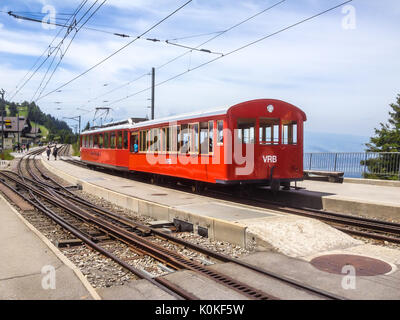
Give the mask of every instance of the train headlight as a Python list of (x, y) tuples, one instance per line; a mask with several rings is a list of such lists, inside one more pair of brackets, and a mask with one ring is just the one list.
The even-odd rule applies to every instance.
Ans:
[(274, 109), (274, 106), (272, 105), (268, 105), (267, 108), (268, 112), (272, 113)]

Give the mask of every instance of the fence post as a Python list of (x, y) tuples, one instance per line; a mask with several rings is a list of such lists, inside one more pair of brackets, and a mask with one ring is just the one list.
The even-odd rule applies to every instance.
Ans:
[(337, 163), (337, 153), (335, 153), (334, 169), (334, 173), (336, 171)]
[(364, 179), (365, 177), (366, 170), (367, 164), (367, 154), (369, 153), (365, 152), (364, 162), (363, 177)]
[(309, 170), (311, 170), (312, 154), (314, 153), (310, 153), (310, 157), (309, 166)]
[(397, 159), (399, 164), (398, 175), (398, 179), (400, 182), (400, 153), (397, 153), (397, 158), (399, 159)]

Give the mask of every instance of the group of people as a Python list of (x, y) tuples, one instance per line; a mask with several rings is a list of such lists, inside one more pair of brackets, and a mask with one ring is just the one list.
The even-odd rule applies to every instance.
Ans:
[(53, 147), (53, 151), (51, 152), (51, 148), (49, 144), (46, 148), (46, 152), (48, 160), (50, 160), (50, 157), (51, 153), (52, 153), (54, 157), (54, 160), (57, 160), (58, 149), (56, 145)]
[(25, 151), (28, 152), (30, 148), (30, 144), (28, 143), (26, 144), (21, 144), (23, 145), (17, 144), (13, 147), (13, 151), (16, 152), (20, 153), (24, 153)]

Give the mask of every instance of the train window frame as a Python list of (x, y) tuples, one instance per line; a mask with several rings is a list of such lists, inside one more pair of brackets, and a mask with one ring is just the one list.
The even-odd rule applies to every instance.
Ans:
[(173, 149), (171, 152), (172, 154), (176, 154), (176, 155), (180, 153), (179, 143), (180, 141), (181, 125), (174, 125), (173, 128)]
[[(263, 118), (259, 118), (258, 131), (258, 144), (263, 145), (275, 146), (281, 144), (280, 136), (280, 132), (281, 120), (278, 118), (273, 118), (261, 117)], [(270, 139), (267, 139), (268, 134), (267, 133), (269, 131), (270, 135)], [(264, 121), (267, 125), (262, 124)], [(267, 129), (268, 127), (269, 129), (268, 131)]]
[[(190, 138), (191, 138), (189, 124), (187, 123), (183, 123), (185, 124), (181, 124), (180, 126), (179, 141), (178, 139), (179, 145), (178, 152), (181, 154), (190, 154), (190, 143), (191, 145)], [(186, 144), (183, 144), (185, 136), (186, 134), (188, 138)], [(184, 150), (184, 146), (185, 147), (187, 146), (186, 150)]]
[(101, 133), (99, 134), (98, 143), (99, 149), (103, 149), (104, 143), (104, 137), (103, 133)]
[(109, 142), (110, 144), (109, 137), (109, 131), (108, 131), (104, 133), (104, 149), (109, 149)]
[[(199, 123), (199, 154), (202, 155), (208, 156), (210, 147), (209, 144), (210, 139), (209, 138), (209, 121), (204, 121)], [(204, 133), (205, 131), (205, 134), (203, 142), (202, 141), (202, 133)], [(206, 145), (206, 150), (202, 150), (205, 149), (201, 146)]]
[(122, 149), (123, 139), (122, 140), (123, 136), (123, 135), (122, 131), (116, 131), (116, 149)]
[[(298, 143), (298, 127), (299, 129), (298, 122), (295, 120), (282, 120), (281, 125), (282, 126), (281, 133), (281, 144), (284, 145), (297, 145)], [(285, 136), (285, 128), (287, 128), (287, 139)], [(295, 142), (293, 141), (294, 135), (295, 137)], [(295, 129), (294, 131), (294, 127), (295, 125)], [(295, 131), (295, 135), (294, 134)]]
[(110, 149), (116, 149), (116, 131), (110, 131)]
[[(123, 133), (123, 148), (124, 150), (128, 150), (129, 144), (129, 135), (127, 130), (124, 130)], [(139, 140), (138, 141), (138, 146), (139, 144)], [(137, 138), (139, 139), (139, 137)]]
[[(208, 120), (209, 132), (209, 143), (208, 141), (209, 146), (209, 150), (208, 154), (211, 155), (215, 154), (214, 153), (214, 149), (215, 135), (215, 122), (214, 120), (210, 120), (209, 122)], [(211, 127), (211, 131), (210, 131), (210, 127)], [(210, 126), (210, 124), (211, 124), (213, 125)], [(210, 141), (211, 139), (211, 143)], [(211, 152), (210, 150), (211, 148)], [(211, 135), (210, 133), (211, 132)]]
[[(223, 146), (224, 142), (224, 121), (222, 118), (221, 120), (217, 120), (216, 126), (216, 130), (217, 136), (216, 135), (217, 140), (215, 141), (217, 141), (216, 145), (219, 146)], [(222, 128), (220, 131), (219, 124), (222, 123)], [(222, 135), (219, 134), (222, 133)], [(222, 138), (221, 140), (219, 139)]]
[(89, 148), (93, 148), (93, 134), (90, 135), (89, 144)]
[[(255, 118), (238, 118), (236, 121), (235, 140), (242, 144), (255, 144), (256, 139), (256, 135), (257, 119)], [(242, 124), (243, 128), (239, 128)], [(249, 131), (248, 132), (246, 136), (247, 129)], [(239, 134), (240, 132), (240, 136), (239, 138)]]
[(93, 137), (94, 135), (93, 142), (93, 148), (97, 149), (99, 148), (98, 143), (98, 134), (94, 134)]
[[(142, 131), (131, 131), (130, 136), (130, 143), (129, 152), (134, 154), (139, 153), (140, 147), (140, 132)], [(134, 152), (134, 144), (131, 143), (134, 141), (134, 136), (136, 136), (137, 140), (138, 149), (137, 152)]]
[[(190, 141), (189, 146), (190, 144), (189, 154), (194, 155), (199, 154), (199, 122), (195, 122), (193, 123), (189, 123), (189, 129)], [(197, 132), (196, 134), (195, 131), (195, 127), (197, 127)]]

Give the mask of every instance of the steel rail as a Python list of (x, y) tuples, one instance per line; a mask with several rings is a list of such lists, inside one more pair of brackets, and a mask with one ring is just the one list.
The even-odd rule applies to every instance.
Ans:
[[(77, 196), (69, 190), (65, 190), (71, 195), (64, 195), (71, 200), (91, 208), (101, 214), (109, 217), (134, 229), (138, 229), (141, 231), (146, 230), (156, 236), (169, 241), (191, 249), (204, 254), (207, 256), (212, 257), (223, 262), (228, 262), (236, 264), (284, 282), (289, 285), (298, 289), (305, 290), (324, 297), (332, 299), (343, 299), (343, 298), (320, 289), (303, 284), (297, 281), (260, 268), (237, 259), (232, 258), (204, 248), (183, 240), (164, 233), (150, 227), (140, 224), (119, 216), (109, 211), (94, 205), (89, 202), (88, 201)], [(60, 190), (55, 192), (57, 192), (61, 194)]]
[[(4, 185), (20, 196), (38, 210), (43, 213), (58, 224), (63, 228), (68, 231), (88, 245), (105, 256), (111, 259), (125, 268), (140, 278), (145, 279), (163, 290), (179, 300), (186, 299), (198, 299), (195, 296), (185, 291), (180, 288), (179, 293), (176, 292), (167, 287), (168, 282), (165, 278), (164, 284), (152, 278), (138, 269), (131, 266), (113, 254), (109, 252), (88, 238), (81, 232), (62, 218), (57, 215), (56, 213), (42, 205), (40, 201), (35, 197), (36, 201), (33, 201), (15, 189), (4, 181), (0, 180)], [(6, 176), (1, 171), (0, 173), (1, 175)]]
[[(55, 194), (49, 195), (29, 185), (30, 191), (45, 199), (54, 205), (57, 205), (72, 214), (86, 220), (100, 228), (104, 232), (111, 234), (116, 238), (130, 245), (132, 245), (152, 256), (158, 260), (165, 261), (176, 268), (187, 269), (200, 273), (221, 283), (226, 285), (232, 289), (253, 299), (276, 299), (276, 297), (272, 296), (253, 288), (230, 277), (219, 273), (219, 272), (209, 270), (205, 268), (200, 264), (189, 260), (171, 251), (144, 240), (143, 238), (135, 235), (125, 229), (93, 216), (81, 209), (63, 199), (56, 199)], [(8, 176), (9, 179), (13, 179), (16, 184), (22, 182)]]

